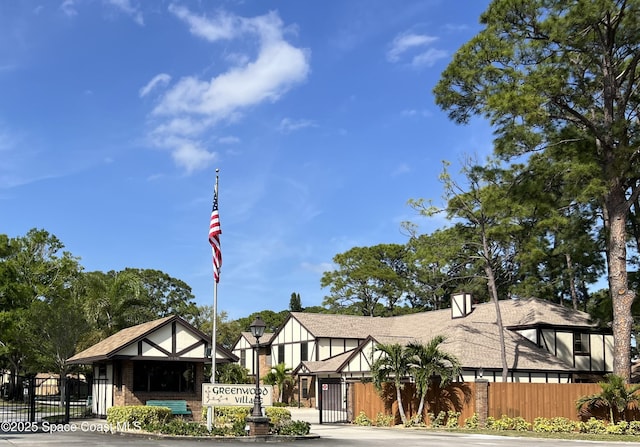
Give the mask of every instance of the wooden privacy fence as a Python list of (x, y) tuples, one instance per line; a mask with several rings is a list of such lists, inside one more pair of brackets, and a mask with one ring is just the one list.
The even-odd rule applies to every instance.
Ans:
[[(511, 417), (521, 417), (532, 423), (536, 417), (564, 417), (576, 421), (592, 416), (588, 414), (579, 415), (574, 402), (580, 397), (600, 393), (603, 389), (596, 383), (570, 383), (564, 384), (532, 383), (520, 383), (470, 382), (468, 383), (454, 383), (442, 389), (433, 386), (428, 395), (422, 420), (429, 421), (428, 413), (437, 415), (441, 411), (460, 411), (459, 424), (464, 424), (465, 419), (476, 413), (482, 421), (489, 416), (499, 419), (504, 415)], [(355, 383), (350, 387), (353, 418), (357, 417), (361, 411), (374, 420), (379, 413), (386, 415), (395, 415), (396, 423), (400, 423), (394, 384), (385, 384), (382, 393), (378, 393), (372, 383)], [(409, 419), (416, 414), (419, 402), (414, 396), (415, 385), (407, 382), (402, 389), (403, 407)], [(640, 419), (638, 412), (627, 412), (627, 420)]]

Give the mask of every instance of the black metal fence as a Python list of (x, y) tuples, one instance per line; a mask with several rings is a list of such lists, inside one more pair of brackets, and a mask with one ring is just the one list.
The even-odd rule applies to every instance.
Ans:
[[(347, 393), (346, 388), (348, 384), (343, 384), (339, 378), (327, 378), (319, 380), (319, 423), (348, 423), (348, 415), (346, 405), (346, 397)], [(344, 385), (345, 390), (342, 389)]]
[(45, 421), (51, 423), (68, 423), (70, 419), (77, 419), (93, 416), (90, 393), (91, 384), (79, 377), (71, 377), (61, 378), (54, 376), (45, 377), (9, 375), (7, 380), (0, 385), (0, 422), (19, 423), (40, 423)]

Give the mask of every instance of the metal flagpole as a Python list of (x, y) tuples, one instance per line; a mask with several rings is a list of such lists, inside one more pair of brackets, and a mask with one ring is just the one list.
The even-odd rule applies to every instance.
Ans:
[[(212, 244), (213, 254), (214, 283), (213, 296), (212, 323), (211, 365), (211, 374), (210, 383), (212, 384), (216, 383), (216, 356), (217, 346), (216, 342), (217, 330), (217, 297), (220, 265), (216, 266), (216, 256), (215, 249)], [(219, 169), (216, 169), (216, 179), (214, 187), (214, 208), (212, 212), (212, 222), (210, 224), (210, 240), (211, 238), (211, 227), (214, 223), (213, 220), (214, 218), (213, 213), (217, 212), (218, 204)], [(213, 407), (209, 406), (207, 412), (207, 426), (208, 430), (212, 430), (213, 420)], [(219, 223), (219, 216), (218, 214), (216, 223), (217, 227), (217, 234), (221, 233)]]

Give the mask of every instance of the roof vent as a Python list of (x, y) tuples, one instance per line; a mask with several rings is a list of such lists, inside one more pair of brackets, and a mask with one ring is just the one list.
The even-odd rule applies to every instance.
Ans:
[(462, 292), (458, 293), (452, 294), (451, 301), (451, 305), (452, 319), (460, 318), (464, 318), (472, 312), (472, 295), (469, 293)]

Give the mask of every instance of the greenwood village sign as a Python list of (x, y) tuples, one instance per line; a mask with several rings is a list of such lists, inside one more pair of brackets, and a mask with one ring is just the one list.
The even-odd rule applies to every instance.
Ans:
[[(204, 383), (202, 393), (202, 403), (203, 407), (216, 406), (249, 406), (253, 405), (256, 392), (256, 387), (252, 385), (228, 384), (218, 384)], [(261, 401), (262, 406), (272, 406), (273, 401), (272, 397), (273, 387), (269, 385), (260, 386)]]

